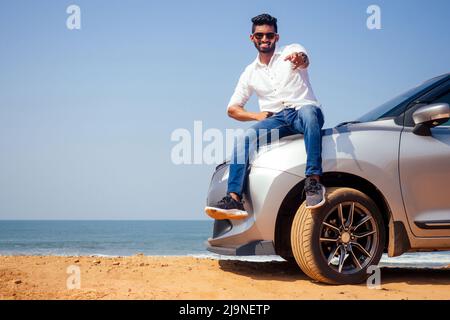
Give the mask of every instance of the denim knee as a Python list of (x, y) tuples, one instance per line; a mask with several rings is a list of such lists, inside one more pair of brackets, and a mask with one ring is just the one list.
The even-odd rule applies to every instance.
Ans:
[(317, 107), (312, 105), (307, 105), (302, 107), (298, 110), (299, 114), (299, 115), (302, 119), (304, 124), (306, 125), (313, 124), (317, 123), (320, 127), (323, 126), (323, 119), (322, 114), (320, 108)]

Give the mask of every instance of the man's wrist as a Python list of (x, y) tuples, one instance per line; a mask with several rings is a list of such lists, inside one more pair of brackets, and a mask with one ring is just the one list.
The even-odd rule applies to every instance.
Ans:
[(252, 112), (251, 115), (252, 120), (259, 121), (260, 119), (260, 114), (258, 113)]

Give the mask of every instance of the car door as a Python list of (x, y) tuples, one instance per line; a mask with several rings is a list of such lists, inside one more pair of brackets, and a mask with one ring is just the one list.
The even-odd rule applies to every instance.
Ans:
[(401, 135), (399, 157), (399, 163), (400, 181), (404, 205), (407, 215), (410, 228), (417, 237), (450, 237), (450, 120), (431, 129), (431, 136), (421, 136), (413, 133), (414, 122), (411, 114), (421, 106), (434, 103), (443, 102), (450, 104), (450, 82), (449, 80), (424, 96), (415, 101), (405, 114), (404, 123), (404, 128)]

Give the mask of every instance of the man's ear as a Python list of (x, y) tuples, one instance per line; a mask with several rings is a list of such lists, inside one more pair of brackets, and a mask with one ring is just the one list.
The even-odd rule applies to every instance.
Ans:
[(251, 33), (249, 37), (252, 43), (253, 41), (254, 43), (254, 35), (252, 34)]
[(279, 34), (276, 34), (275, 38), (275, 42), (278, 42), (280, 37)]

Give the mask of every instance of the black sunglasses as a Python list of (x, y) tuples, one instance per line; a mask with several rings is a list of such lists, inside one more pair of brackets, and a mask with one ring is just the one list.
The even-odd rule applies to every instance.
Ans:
[(258, 40), (262, 40), (265, 35), (268, 40), (271, 40), (275, 38), (276, 33), (271, 32), (267, 33), (261, 33), (257, 32), (259, 33), (254, 33), (253, 36)]

